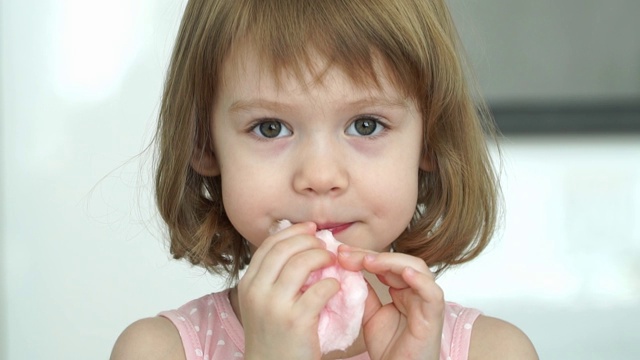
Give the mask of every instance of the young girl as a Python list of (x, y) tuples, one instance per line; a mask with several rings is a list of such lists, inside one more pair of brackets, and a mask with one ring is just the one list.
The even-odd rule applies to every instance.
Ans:
[[(159, 155), (156, 184), (158, 207), (169, 228), (172, 255), (228, 276), (230, 289), (191, 301), (179, 309), (135, 322), (124, 331), (114, 346), (112, 359), (335, 359), (537, 359), (529, 339), (513, 325), (447, 301), (434, 276), (448, 267), (474, 259), (487, 245), (496, 221), (498, 188), (484, 139), (492, 128), (478, 113), (479, 105), (466, 82), (456, 32), (443, 0), (191, 0), (187, 4), (167, 77), (158, 131)], [(372, 288), (367, 297), (359, 337), (347, 350), (321, 354), (318, 339), (318, 314), (341, 286), (334, 279), (324, 279), (302, 290), (311, 272), (333, 265), (365, 273)], [(329, 230), (343, 244), (335, 256), (314, 235), (323, 229)], [(294, 225), (275, 234), (270, 231), (278, 221), (288, 218)]]

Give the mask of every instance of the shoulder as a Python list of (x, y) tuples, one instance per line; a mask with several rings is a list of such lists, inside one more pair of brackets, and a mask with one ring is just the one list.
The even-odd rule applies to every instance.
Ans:
[(177, 329), (168, 319), (161, 317), (154, 317), (139, 320), (133, 323), (126, 328), (118, 338), (115, 344), (111, 355), (110, 360), (144, 360), (148, 359), (169, 360), (186, 360), (180, 336)]
[(505, 321), (498, 319), (481, 315), (475, 321), (473, 327), (469, 352), (469, 360), (488, 359), (539, 359), (534, 347), (527, 335), (515, 326)]

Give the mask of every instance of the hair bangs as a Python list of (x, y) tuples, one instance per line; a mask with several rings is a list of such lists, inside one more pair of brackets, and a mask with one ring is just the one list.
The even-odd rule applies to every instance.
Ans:
[[(238, 47), (249, 47), (263, 62), (265, 69), (279, 78), (283, 75), (294, 75), (304, 86), (322, 82), (327, 71), (333, 67), (339, 68), (358, 86), (380, 86), (379, 78), (382, 69), (393, 85), (408, 97), (418, 98), (420, 88), (424, 88), (425, 77), (418, 64), (424, 65), (424, 58), (417, 40), (408, 41), (407, 37), (420, 32), (409, 29), (412, 24), (401, 20), (406, 18), (401, 2), (377, 1), (362, 2), (342, 1), (285, 1), (265, 0), (259, 1), (245, 0), (228, 3), (232, 8), (229, 12), (233, 37), (229, 43), (231, 51), (236, 51)], [(311, 82), (304, 76), (310, 72), (312, 76)]]

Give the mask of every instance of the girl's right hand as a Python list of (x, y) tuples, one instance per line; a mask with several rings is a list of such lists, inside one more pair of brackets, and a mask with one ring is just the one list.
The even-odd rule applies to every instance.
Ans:
[(324, 243), (315, 237), (316, 225), (312, 223), (298, 223), (267, 238), (253, 254), (250, 265), (238, 285), (239, 308), (245, 336), (245, 359), (319, 359), (321, 356), (318, 337), (318, 324), (319, 314), (331, 297), (339, 291), (340, 286), (336, 279), (324, 279), (301, 291), (310, 274), (314, 271), (333, 264), (336, 260), (335, 255), (325, 249)]

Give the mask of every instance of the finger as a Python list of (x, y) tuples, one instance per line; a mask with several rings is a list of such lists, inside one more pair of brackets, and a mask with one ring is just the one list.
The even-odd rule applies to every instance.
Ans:
[(402, 276), (403, 271), (407, 268), (411, 268), (419, 272), (434, 277), (427, 265), (422, 259), (409, 255), (398, 253), (380, 253), (378, 254), (367, 254), (363, 260), (363, 266), (365, 270), (377, 275), (382, 282), (389, 286), (399, 289), (405, 288), (410, 286)]
[(267, 288), (273, 285), (285, 264), (291, 257), (298, 253), (311, 249), (324, 249), (326, 246), (324, 242), (311, 235), (305, 233), (305, 227), (300, 227), (297, 232), (289, 232), (283, 235), (294, 233), (292, 237), (281, 239), (277, 237), (275, 239), (269, 239), (269, 243), (260, 247), (251, 261), (249, 267), (239, 283), (240, 289), (247, 287), (256, 285)]
[(329, 251), (322, 249), (311, 249), (294, 255), (284, 265), (280, 274), (273, 286), (275, 292), (283, 294), (287, 297), (293, 298), (300, 293), (300, 291), (307, 282), (312, 273), (335, 263), (335, 255)]
[(309, 313), (316, 314), (314, 321), (316, 321), (321, 311), (326, 305), (330, 298), (334, 296), (340, 289), (340, 284), (338, 280), (333, 278), (326, 278), (317, 282), (311, 286), (302, 294), (292, 310), (292, 311), (300, 313)]
[(245, 276), (248, 277), (245, 281), (255, 283), (267, 287), (271, 287), (280, 276), (282, 270), (289, 260), (297, 254), (314, 249), (321, 249), (326, 252), (324, 243), (312, 235), (303, 234), (282, 240), (276, 243), (267, 251), (261, 255), (261, 259), (254, 264), (253, 259)]
[(444, 294), (441, 288), (435, 282), (432, 276), (418, 272), (411, 268), (406, 268), (402, 273), (403, 278), (411, 286), (405, 289), (398, 289), (390, 288), (390, 294), (394, 303), (400, 312), (404, 314), (416, 326), (422, 326), (428, 324), (438, 324), (440, 322), (444, 308)]
[(391, 291), (393, 302), (398, 310), (407, 320), (407, 325), (412, 335), (417, 338), (422, 339), (428, 338), (430, 334), (442, 328), (444, 320), (444, 303), (435, 302), (433, 303), (424, 301), (414, 293), (412, 295), (412, 289), (398, 290), (392, 289)]
[(304, 223), (299, 223), (291, 226), (269, 236), (260, 244), (254, 254), (252, 254), (252, 264), (261, 263), (264, 256), (278, 243), (286, 239), (299, 235), (314, 235), (316, 230), (316, 224), (309, 222)]
[(408, 283), (403, 279), (401, 275), (390, 272), (384, 272), (380, 274), (376, 274), (376, 276), (380, 282), (390, 288), (399, 289), (404, 289), (410, 287)]
[(367, 282), (368, 294), (365, 303), (365, 308), (363, 316), (363, 324), (367, 324), (370, 319), (377, 313), (379, 309), (383, 306), (375, 291), (368, 281)]
[(341, 266), (347, 270), (354, 271), (360, 271), (364, 269), (363, 262), (366, 255), (372, 254), (376, 254), (378, 253), (369, 250), (361, 249), (349, 246), (343, 244), (338, 247), (338, 262)]
[[(379, 254), (373, 251), (353, 248), (343, 245), (338, 248), (338, 263), (344, 268), (351, 271), (357, 271), (366, 270), (376, 274), (379, 280), (384, 284), (391, 287), (400, 288), (405, 288), (409, 286), (402, 278), (400, 273), (403, 268), (403, 265), (398, 265), (397, 268), (391, 268), (378, 265), (371, 265), (365, 266), (365, 262), (375, 262), (375, 260)], [(378, 266), (378, 270), (370, 271)], [(402, 261), (402, 257), (399, 257), (398, 261)], [(397, 273), (392, 272), (396, 269)], [(397, 255), (391, 255), (397, 257)]]
[(380, 273), (389, 272), (400, 275), (405, 268), (410, 267), (420, 272), (427, 273), (432, 273), (424, 261), (420, 258), (406, 254), (400, 253), (378, 253), (376, 254), (367, 254), (364, 259), (364, 266), (367, 270), (377, 274)]
[(419, 272), (412, 268), (408, 267), (403, 271), (402, 276), (403, 278), (420, 298), (426, 302), (436, 305), (444, 304), (444, 293), (440, 287), (436, 284), (434, 276), (431, 272), (427, 273)]

